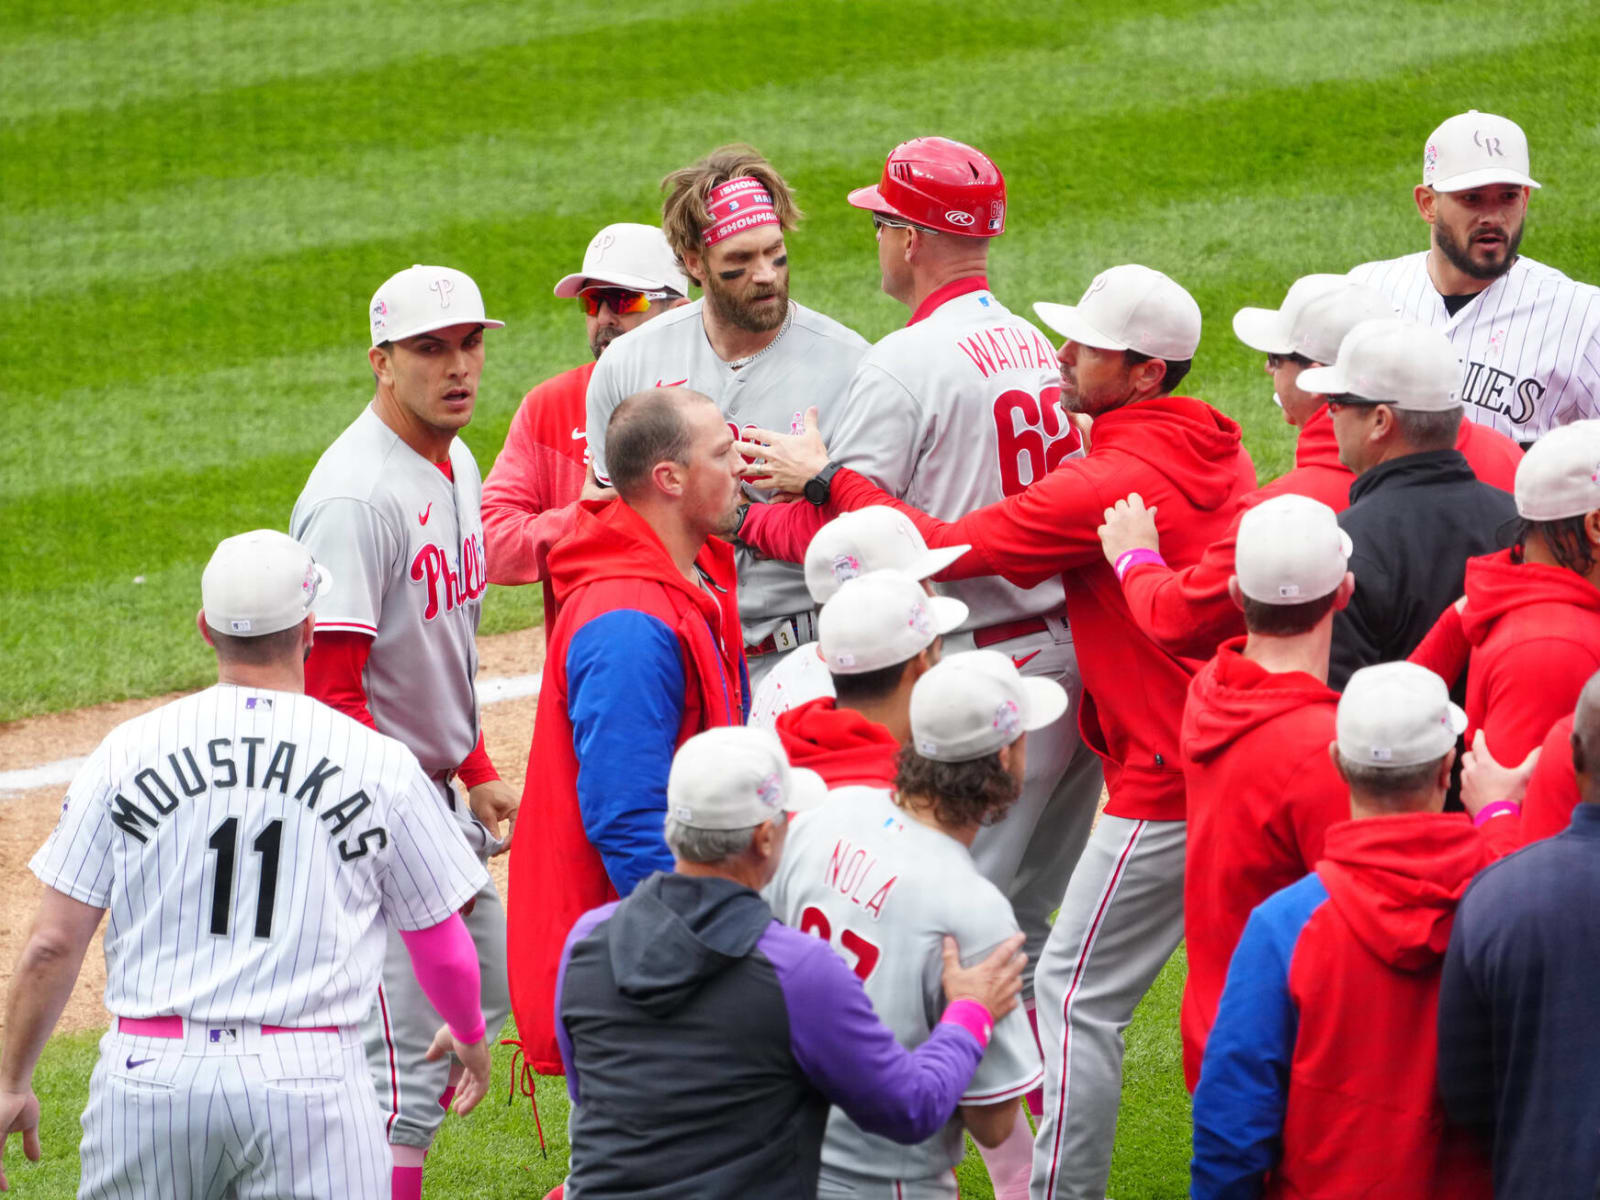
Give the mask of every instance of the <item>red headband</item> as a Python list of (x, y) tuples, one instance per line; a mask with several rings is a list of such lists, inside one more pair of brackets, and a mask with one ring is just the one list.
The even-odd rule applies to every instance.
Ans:
[(708, 248), (731, 236), (762, 225), (779, 224), (772, 197), (759, 180), (745, 175), (727, 181), (713, 189), (707, 202), (711, 220), (702, 234), (703, 243)]

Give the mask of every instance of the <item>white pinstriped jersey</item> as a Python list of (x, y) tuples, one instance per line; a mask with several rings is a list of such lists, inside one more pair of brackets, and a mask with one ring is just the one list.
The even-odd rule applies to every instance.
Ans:
[(106, 737), (73, 781), (56, 828), (29, 865), (42, 882), (85, 904), (108, 908), (106, 1007), (120, 1017), (175, 1015), (198, 1021), (244, 1021), (300, 1027), (358, 1024), (372, 1007), (384, 958), (387, 921), (405, 930), (427, 928), (448, 918), (486, 883), (486, 872), (441, 803), (437, 792), (407, 748), (305, 695), (219, 685), (125, 722)]
[[(889, 493), (940, 519), (953, 520), (1022, 490), (1079, 449), (1075, 431), (1059, 407), (1060, 371), (1053, 346), (1035, 327), (1007, 310), (985, 286), (948, 298), (921, 319), (886, 336), (873, 346), (852, 379), (849, 402), (828, 443), (838, 461), (868, 476)], [(1028, 590), (990, 576), (935, 586), (970, 606), (963, 630), (981, 628), (1016, 619), (1060, 612), (1064, 604), (1063, 584), (1054, 577)]]
[(1464, 360), (1463, 397), (1468, 418), (1526, 443), (1555, 427), (1581, 419), (1600, 417), (1600, 288), (1573, 280), (1558, 270), (1520, 255), (1508, 272), (1451, 316), (1426, 270), (1427, 250), (1395, 259), (1362, 264), (1349, 271), (1350, 277), (1382, 292), (1403, 316), (1443, 330)]
[[(791, 301), (791, 324), (768, 348), (736, 371), (714, 352), (703, 330), (702, 300), (671, 310), (616, 339), (598, 362), (587, 393), (587, 441), (598, 478), (609, 480), (605, 456), (605, 428), (611, 414), (626, 397), (653, 386), (685, 386), (711, 397), (735, 432), (756, 428), (799, 431), (806, 407), (816, 405), (824, 437), (830, 439), (845, 404), (850, 378), (868, 345), (862, 337), (830, 318)], [(814, 609), (800, 566), (759, 558), (737, 546), (738, 596), (745, 643), (752, 646), (771, 634), (782, 617)], [(766, 500), (768, 493), (746, 487), (755, 499)]]
[[(942, 936), (956, 937), (963, 963), (971, 966), (1019, 929), (1008, 900), (974, 866), (969, 851), (954, 839), (914, 820), (895, 805), (888, 789), (850, 785), (832, 790), (824, 806), (796, 818), (790, 827), (778, 872), (764, 894), (782, 923), (828, 940), (860, 978), (878, 1016), (907, 1049), (926, 1041), (946, 1006), (942, 986)], [(822, 1157), (824, 1167), (878, 1178), (912, 1180), (948, 1173), (964, 1155), (963, 1127), (958, 1114), (933, 1138), (909, 1147), (864, 1132), (835, 1107), (829, 1115)], [(1020, 1006), (999, 1021), (961, 1103), (986, 1105), (1022, 1096), (1042, 1079), (1041, 1059), (1024, 1010)]]
[(487, 580), (481, 513), (481, 474), (470, 450), (458, 437), (450, 445), (451, 479), (413, 450), (369, 407), (324, 451), (294, 506), (289, 531), (334, 575), (335, 587), (316, 604), (317, 629), (364, 633), (374, 638), (362, 681), (376, 729), (405, 743), (429, 773), (456, 769), (475, 747), (480, 730), (474, 682), (478, 663), (475, 639)]

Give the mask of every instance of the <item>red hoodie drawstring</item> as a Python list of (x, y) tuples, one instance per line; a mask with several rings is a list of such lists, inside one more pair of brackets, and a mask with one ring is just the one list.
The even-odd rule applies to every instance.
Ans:
[[(515, 1047), (510, 1072), (511, 1079), (508, 1097), (508, 1106), (513, 1102), (520, 1087), (523, 1095), (529, 1096), (542, 1156), (548, 1156), (535, 1094), (535, 1084), (538, 1077), (525, 1056), (521, 1041), (516, 1039), (501, 1039), (499, 1045)], [(521, 1065), (520, 1073), (518, 1069), (519, 1060)]]

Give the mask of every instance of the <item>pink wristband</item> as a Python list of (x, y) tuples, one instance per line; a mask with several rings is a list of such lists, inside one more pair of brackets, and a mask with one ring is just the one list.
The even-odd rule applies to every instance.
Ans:
[(981, 1048), (986, 1049), (993, 1031), (993, 1020), (988, 1010), (981, 1002), (971, 999), (959, 999), (949, 1004), (942, 1015), (940, 1024), (948, 1023), (957, 1025), (969, 1032), (978, 1042)]
[(1474, 825), (1481, 826), (1496, 817), (1506, 815), (1520, 815), (1520, 805), (1514, 801), (1502, 800), (1485, 805), (1474, 818)]
[(1114, 565), (1114, 570), (1119, 582), (1123, 580), (1127, 572), (1137, 565), (1148, 563), (1165, 565), (1165, 560), (1157, 550), (1146, 548), (1137, 548), (1125, 552), (1118, 557)]

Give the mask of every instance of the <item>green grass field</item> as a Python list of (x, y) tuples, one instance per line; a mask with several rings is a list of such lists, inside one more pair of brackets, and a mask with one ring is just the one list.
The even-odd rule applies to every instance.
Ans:
[[(1600, 138), (1593, 100), (1600, 13), (1590, 2), (1174, 0), (962, 5), (913, 0), (597, 4), (587, 0), (300, 0), (13, 1), (0, 9), (0, 301), (0, 390), (22, 441), (0, 463), (0, 502), (13, 542), (0, 567), (0, 720), (203, 683), (210, 663), (192, 628), (200, 568), (221, 536), (260, 525), (282, 527), (311, 463), (371, 394), (364, 353), (365, 304), (378, 281), (414, 261), (466, 268), (509, 328), (493, 335), (478, 416), (467, 439), (487, 469), (522, 392), (587, 354), (575, 308), (548, 293), (603, 222), (654, 219), (660, 175), (727, 139), (756, 143), (795, 184), (810, 218), (791, 239), (794, 296), (876, 338), (904, 319), (877, 291), (871, 227), (842, 200), (846, 188), (875, 178), (886, 150), (903, 138), (936, 131), (985, 147), (1009, 178), (1011, 232), (994, 247), (992, 282), (1009, 304), (1075, 299), (1099, 268), (1144, 261), (1187, 283), (1207, 316), (1191, 390), (1240, 419), (1264, 480), (1288, 466), (1293, 448), (1254, 356), (1231, 338), (1228, 318), (1243, 303), (1275, 303), (1292, 277), (1422, 248), (1425, 236), (1408, 200), (1426, 131), (1467, 106), (1510, 114), (1528, 130), (1539, 179), (1524, 250), (1582, 279), (1600, 279), (1600, 222), (1587, 195)], [(1181, 1194), (1189, 1140), (1175, 1029), (1182, 963), (1171, 964), (1130, 1030), (1128, 1081), (1111, 1192), (1120, 1199)], [(560, 1176), (565, 1123), (558, 1084), (541, 1091), (552, 1158), (538, 1159), (527, 1108), (495, 1102), (444, 1135), (429, 1175), (432, 1196), (538, 1196)], [(40, 1074), (49, 1162), (15, 1175), (19, 1195), (68, 1196), (93, 1039), (74, 1036), (53, 1043)], [(486, 630), (518, 629), (538, 618), (534, 590), (491, 590)]]

